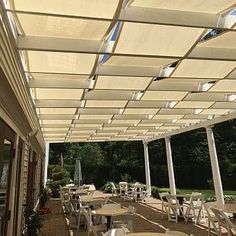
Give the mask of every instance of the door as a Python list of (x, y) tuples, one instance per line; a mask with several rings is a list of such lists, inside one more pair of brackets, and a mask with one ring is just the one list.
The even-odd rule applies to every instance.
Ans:
[(6, 235), (7, 235), (7, 226), (11, 216), (11, 212), (9, 210), (10, 185), (11, 181), (11, 175), (12, 161), (14, 153), (14, 149), (15, 135), (14, 131), (8, 126), (6, 124), (3, 120), (0, 119), (0, 234), (1, 236)]
[(15, 197), (14, 214), (14, 220), (15, 224), (13, 226), (13, 234), (14, 236), (17, 235), (18, 217), (19, 211), (20, 193), (20, 189), (21, 183), (20, 185), (21, 179), (21, 171), (22, 167), (23, 149), (23, 140), (19, 138), (17, 154), (17, 161), (16, 176)]
[(34, 209), (35, 199), (35, 179), (36, 171), (37, 159), (37, 155), (34, 151), (33, 153), (30, 149), (29, 155), (28, 170), (27, 193), (26, 206), (26, 224), (27, 222), (29, 217), (32, 213), (33, 207)]

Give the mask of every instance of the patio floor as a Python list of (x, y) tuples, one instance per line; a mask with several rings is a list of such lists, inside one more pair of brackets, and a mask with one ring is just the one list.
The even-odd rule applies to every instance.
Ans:
[[(111, 200), (117, 202), (122, 203), (122, 205), (127, 207), (130, 205), (135, 206), (137, 210), (136, 215), (134, 221), (134, 232), (164, 232), (166, 228), (194, 234), (194, 236), (207, 236), (207, 224), (199, 225), (195, 225), (191, 222), (187, 223), (180, 221), (179, 223), (169, 222), (165, 216), (162, 220), (161, 215), (161, 203), (159, 200), (151, 198), (148, 203), (136, 203), (128, 201), (124, 201), (121, 199), (116, 197), (112, 197)], [(82, 230), (78, 234), (77, 230), (71, 230), (68, 225), (68, 216), (60, 213), (60, 204), (59, 200), (52, 199), (48, 203), (48, 207), (50, 207), (53, 213), (43, 216), (43, 227), (41, 231), (40, 236), (68, 236), (66, 235), (77, 236), (77, 235), (84, 236), (88, 234)], [(226, 233), (221, 235), (227, 235)]]

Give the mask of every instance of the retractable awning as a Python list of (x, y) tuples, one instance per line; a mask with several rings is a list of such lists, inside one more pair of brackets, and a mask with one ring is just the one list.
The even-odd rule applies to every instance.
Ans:
[(56, 0), (52, 1), (44, 0), (11, 0), (7, 6), (8, 16), (12, 24), (28, 84), (32, 95), (45, 140), (49, 142), (78, 142), (99, 141), (142, 140), (149, 141), (212, 124), (236, 117), (236, 25), (235, 0), (167, 0), (134, 0), (130, 1), (114, 0)]

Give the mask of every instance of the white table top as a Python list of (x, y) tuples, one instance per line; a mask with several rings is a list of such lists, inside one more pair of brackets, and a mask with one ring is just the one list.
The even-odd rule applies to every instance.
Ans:
[(113, 216), (120, 215), (124, 214), (128, 212), (128, 209), (126, 208), (116, 208), (111, 207), (107, 208), (102, 208), (95, 210), (92, 211), (92, 214), (96, 215), (105, 216)]
[(166, 234), (164, 233), (150, 232), (139, 232), (137, 233), (127, 233), (127, 236), (166, 236)]
[(80, 197), (80, 201), (83, 203), (95, 201), (101, 200), (102, 201), (105, 199), (102, 197), (95, 197), (88, 195), (81, 195)]

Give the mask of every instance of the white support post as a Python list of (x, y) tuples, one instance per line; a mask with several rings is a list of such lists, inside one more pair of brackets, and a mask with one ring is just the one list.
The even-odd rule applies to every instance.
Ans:
[(210, 159), (211, 163), (212, 173), (214, 185), (215, 193), (218, 204), (223, 205), (224, 205), (224, 200), (222, 184), (219, 166), (217, 154), (214, 137), (213, 131), (211, 126), (207, 127), (206, 126), (206, 131), (208, 144)]
[(48, 169), (49, 159), (49, 142), (46, 142), (45, 153), (45, 158), (44, 173), (44, 186), (46, 186), (47, 178)]
[(148, 144), (145, 142), (143, 142), (144, 152), (145, 168), (146, 185), (146, 186), (148, 194), (149, 197), (151, 194), (151, 181), (150, 172), (149, 159), (148, 148)]
[(170, 141), (170, 137), (166, 137), (165, 140), (166, 149), (167, 161), (168, 171), (169, 183), (171, 194), (176, 194), (175, 178), (174, 173), (173, 163), (172, 156), (171, 145)]

